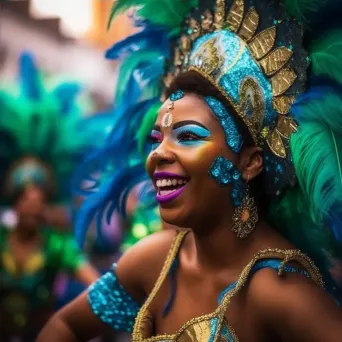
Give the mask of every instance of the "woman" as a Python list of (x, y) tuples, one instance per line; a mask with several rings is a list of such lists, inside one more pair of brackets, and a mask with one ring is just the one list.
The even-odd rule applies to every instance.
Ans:
[(1, 308), (0, 312), (2, 325), (0, 331), (1, 340), (9, 341), (13, 338), (18, 337), (25, 341), (33, 341), (39, 331), (54, 311), (53, 293), (56, 276), (62, 271), (67, 272), (85, 285), (89, 285), (98, 278), (98, 274), (87, 262), (70, 234), (64, 234), (46, 226), (42, 214), (46, 209), (46, 195), (43, 189), (35, 185), (29, 185), (17, 194), (13, 204), (18, 220), (16, 226), (10, 230), (4, 226), (0, 226), (0, 266), (0, 275), (1, 279), (0, 294)]
[[(209, 3), (199, 4), (175, 51), (174, 77), (149, 135), (152, 145), (146, 164), (147, 171), (153, 183), (163, 222), (187, 229), (167, 230), (149, 237), (128, 250), (111, 272), (104, 276), (85, 293), (56, 315), (43, 330), (38, 341), (85, 341), (109, 327), (132, 332), (132, 341), (340, 341), (342, 336), (342, 312), (337, 303), (340, 292), (330, 275), (326, 262), (331, 256), (340, 257), (340, 225), (339, 221), (341, 188), (338, 162), (340, 155), (341, 128), (340, 95), (333, 91), (336, 84), (330, 81), (328, 95), (323, 88), (314, 88), (302, 96), (309, 60), (302, 46), (302, 35), (298, 23), (281, 14), (283, 8), (271, 1), (250, 3), (216, 1), (215, 11), (206, 10)], [(149, 23), (170, 25), (180, 19), (181, 3), (155, 2), (141, 3), (138, 14), (148, 17)], [(103, 187), (109, 191), (101, 197), (93, 197), (100, 214), (109, 203), (115, 208), (119, 207), (118, 179), (126, 179), (119, 173)], [(312, 65), (319, 75), (325, 71), (317, 54)], [(114, 14), (130, 5), (120, 0), (113, 8)], [(149, 27), (136, 36), (142, 40), (144, 33), (158, 32), (158, 27)], [(320, 266), (320, 271), (308, 256), (297, 250), (300, 245)], [(284, 39), (274, 52), (275, 39)], [(131, 51), (121, 41), (122, 52)], [(299, 126), (289, 114), (290, 110), (299, 122)], [(127, 175), (140, 176), (137, 169)], [(289, 66), (295, 63), (298, 76)], [(192, 3), (183, 4), (183, 8), (197, 5)], [(331, 36), (327, 46), (334, 47)], [(147, 44), (145, 40), (140, 47), (146, 49)], [(175, 33), (176, 24), (169, 31)], [(130, 178), (128, 188), (134, 182)]]

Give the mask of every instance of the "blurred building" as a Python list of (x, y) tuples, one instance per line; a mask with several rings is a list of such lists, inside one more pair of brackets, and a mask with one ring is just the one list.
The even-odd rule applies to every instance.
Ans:
[(116, 80), (115, 63), (104, 59), (104, 51), (115, 42), (131, 33), (132, 29), (129, 24), (129, 19), (125, 16), (117, 19), (111, 29), (107, 31), (107, 22), (112, 0), (11, 0), (5, 1), (1, 0), (0, 5), (0, 74), (1, 80), (13, 79), (16, 74), (18, 56), (24, 50), (30, 50), (35, 54), (41, 68), (48, 73), (66, 76), (71, 79), (79, 81), (88, 88), (98, 106), (102, 107), (111, 103)]

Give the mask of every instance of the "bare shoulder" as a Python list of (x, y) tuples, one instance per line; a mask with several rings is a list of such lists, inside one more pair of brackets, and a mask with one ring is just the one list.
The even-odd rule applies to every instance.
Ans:
[(248, 300), (253, 311), (261, 315), (262, 319), (271, 324), (277, 334), (282, 336), (285, 340), (294, 339), (299, 336), (307, 336), (300, 341), (310, 341), (313, 335), (323, 337), (330, 341), (327, 335), (331, 334), (331, 341), (336, 341), (334, 335), (342, 337), (342, 311), (337, 305), (331, 296), (320, 286), (313, 281), (298, 273), (286, 273), (280, 276), (276, 270), (270, 269), (263, 269), (256, 273), (251, 280), (248, 287)]
[(123, 255), (119, 261), (116, 271), (117, 276), (120, 282), (127, 291), (137, 300), (143, 300), (152, 289), (160, 273), (177, 233), (174, 229), (169, 229), (164, 231), (154, 234), (140, 241)]

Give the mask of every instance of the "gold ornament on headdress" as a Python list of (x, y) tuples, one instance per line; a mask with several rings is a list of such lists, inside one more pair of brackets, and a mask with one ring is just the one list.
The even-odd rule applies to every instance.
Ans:
[[(285, 95), (286, 91), (293, 85), (297, 77), (296, 73), (287, 65), (293, 54), (290, 49), (284, 46), (274, 48), (276, 40), (276, 27), (272, 26), (259, 33), (257, 31), (259, 24), (259, 15), (254, 7), (245, 14), (244, 0), (235, 0), (227, 14), (225, 0), (217, 0), (215, 11), (206, 10), (201, 17), (201, 23), (193, 18), (189, 19), (189, 28), (188, 33), (181, 35), (180, 44), (175, 50), (174, 59), (175, 71), (165, 77), (168, 84), (175, 76), (181, 72), (192, 69), (198, 71), (212, 82), (217, 77), (217, 72), (223, 73), (228, 71), (220, 69), (224, 62), (217, 50), (214, 39), (203, 45), (200, 50), (205, 49), (205, 58), (199, 61), (200, 67), (193, 66), (189, 67), (190, 55), (194, 41), (205, 34), (226, 29), (236, 34), (248, 49), (270, 83), (272, 90), (272, 107), (279, 115), (275, 127), (263, 127), (264, 109), (258, 98), (258, 84), (252, 85), (253, 78), (246, 78), (243, 82), (249, 82), (252, 87), (255, 106), (252, 118), (246, 118), (242, 106), (244, 106), (244, 96), (249, 96), (241, 91), (240, 103), (233, 103), (230, 98), (226, 96), (230, 103), (245, 122), (256, 144), (261, 145), (266, 141), (273, 153), (282, 158), (286, 158), (286, 150), (283, 141), (289, 139), (290, 135), (297, 130), (297, 126), (293, 119), (287, 116), (295, 97)], [(225, 95), (225, 91), (217, 83), (213, 84)], [(216, 77), (211, 76), (215, 69)]]

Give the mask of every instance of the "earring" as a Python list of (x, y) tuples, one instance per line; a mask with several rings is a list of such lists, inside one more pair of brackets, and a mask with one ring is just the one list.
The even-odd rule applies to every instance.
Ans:
[(258, 214), (258, 210), (254, 198), (250, 196), (250, 191), (248, 183), (249, 177), (245, 185), (245, 195), (240, 205), (235, 210), (233, 217), (233, 224), (232, 231), (236, 233), (238, 238), (242, 238), (243, 239), (247, 237), (254, 229), (259, 219)]

